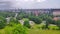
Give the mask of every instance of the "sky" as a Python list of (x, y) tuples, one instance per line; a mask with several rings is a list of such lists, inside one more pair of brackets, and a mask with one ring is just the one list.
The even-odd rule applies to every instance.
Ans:
[(60, 8), (60, 0), (0, 0), (0, 9), (4, 9), (11, 8), (16, 8), (29, 9), (44, 9), (53, 8), (57, 8), (55, 9)]

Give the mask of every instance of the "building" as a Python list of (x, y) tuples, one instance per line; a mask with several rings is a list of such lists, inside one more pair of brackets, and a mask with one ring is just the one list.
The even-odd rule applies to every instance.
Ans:
[(33, 13), (34, 15), (39, 16), (39, 14), (49, 14), (50, 12), (50, 10), (48, 9), (22, 9), (22, 11), (28, 14), (29, 14)]
[(60, 16), (60, 9), (54, 9), (53, 11), (53, 15), (56, 16)]
[(52, 15), (53, 13), (54, 18), (52, 19), (57, 21), (58, 20), (60, 20), (60, 9), (54, 9)]
[(56, 17), (56, 16), (60, 16), (60, 9), (10, 9), (8, 10), (2, 10), (5, 11), (16, 12), (18, 12), (16, 13), (23, 11), (21, 12), (25, 12), (27, 14), (32, 14), (38, 16), (41, 14), (47, 14), (52, 15)]

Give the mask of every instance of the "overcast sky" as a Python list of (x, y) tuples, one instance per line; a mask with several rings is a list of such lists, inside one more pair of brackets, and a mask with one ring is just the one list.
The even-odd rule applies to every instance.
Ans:
[(29, 9), (40, 9), (45, 8), (43, 9), (52, 8), (60, 8), (60, 0), (0, 0), (0, 8), (16, 8)]

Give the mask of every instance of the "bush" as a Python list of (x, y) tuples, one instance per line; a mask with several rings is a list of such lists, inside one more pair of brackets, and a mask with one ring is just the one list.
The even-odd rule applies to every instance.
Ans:
[(4, 28), (4, 34), (12, 34), (13, 27), (7, 26)]
[(46, 28), (49, 29), (48, 26), (50, 24), (54, 24), (54, 22), (51, 17), (48, 17), (46, 20)]
[(6, 22), (5, 18), (1, 17), (0, 18), (0, 29), (4, 28), (6, 26)]
[(4, 30), (5, 30), (5, 34), (28, 34), (28, 29), (25, 27), (19, 24), (17, 26), (15, 23), (14, 27), (7, 26)]
[(14, 24), (20, 24), (20, 23), (17, 19), (11, 18), (10, 23), (7, 25), (12, 26), (14, 26)]
[(23, 21), (29, 21), (29, 19), (27, 18), (23, 18)]
[(24, 18), (28, 18), (28, 14), (22, 13), (18, 15), (17, 19), (19, 20)]
[(34, 23), (38, 24), (42, 23), (42, 19), (41, 19), (38, 17), (29, 17), (30, 20), (36, 22)]
[(43, 23), (39, 24), (36, 24), (31, 28), (36, 29), (45, 29), (45, 24)]
[(60, 31), (60, 20), (58, 20), (57, 22), (56, 20), (56, 24), (59, 28)]
[(24, 22), (24, 26), (30, 28), (31, 27), (29, 23), (29, 20), (25, 20)]
[(14, 29), (12, 34), (28, 34), (28, 32), (27, 28), (22, 26), (19, 24), (14, 28)]
[(58, 26), (54, 25), (49, 25), (48, 28), (54, 30), (58, 30), (60, 28)]

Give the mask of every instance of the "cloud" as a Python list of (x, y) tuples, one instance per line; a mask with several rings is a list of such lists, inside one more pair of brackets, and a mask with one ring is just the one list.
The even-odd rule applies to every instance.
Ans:
[[(1, 8), (23, 8), (23, 9), (33, 9), (34, 8), (34, 9), (41, 9), (41, 8), (60, 8), (60, 0), (0, 0), (0, 2), (2, 2), (2, 3), (0, 3), (1, 5), (0, 6)], [(4, 4), (2, 4), (3, 2)], [(5, 2), (5, 3), (4, 2)], [(6, 7), (5, 7), (6, 6)]]
[(47, 0), (45, 0), (37, 0), (37, 2), (43, 2)]

